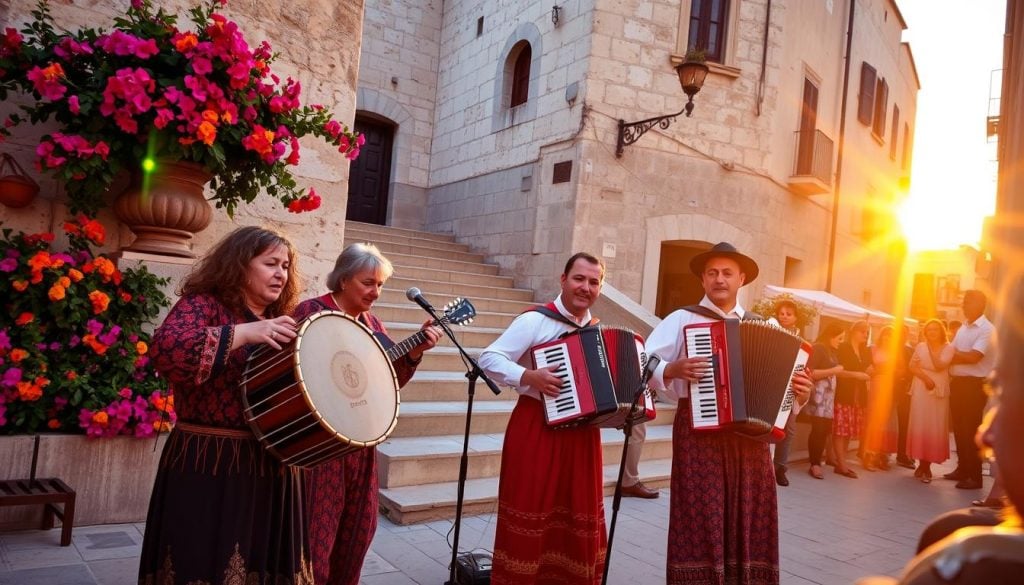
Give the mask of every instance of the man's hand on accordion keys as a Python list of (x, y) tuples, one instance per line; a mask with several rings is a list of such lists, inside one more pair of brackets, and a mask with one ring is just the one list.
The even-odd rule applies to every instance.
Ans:
[(669, 363), (665, 368), (663, 376), (666, 381), (673, 379), (680, 379), (688, 381), (696, 381), (702, 378), (711, 370), (712, 366), (710, 358), (704, 357), (688, 357), (679, 359)]
[(794, 373), (791, 382), (791, 386), (794, 393), (794, 398), (797, 403), (801, 405), (805, 404), (809, 398), (810, 394), (814, 387), (814, 383), (808, 374), (806, 370), (801, 370)]
[(558, 397), (560, 393), (563, 383), (563, 379), (556, 375), (554, 372), (565, 366), (563, 365), (544, 367), (532, 370), (525, 370), (522, 375), (520, 381), (520, 386), (527, 386), (551, 397)]

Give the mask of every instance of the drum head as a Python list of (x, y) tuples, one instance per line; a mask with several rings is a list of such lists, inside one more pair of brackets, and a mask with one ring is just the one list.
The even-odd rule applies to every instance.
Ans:
[(397, 379), (393, 368), (380, 344), (367, 327), (340, 312), (328, 311), (311, 316), (303, 325), (297, 348), (297, 367), (311, 407), (320, 418), (323, 426), (348, 442), (371, 445), (384, 441), (394, 426), (398, 412)]

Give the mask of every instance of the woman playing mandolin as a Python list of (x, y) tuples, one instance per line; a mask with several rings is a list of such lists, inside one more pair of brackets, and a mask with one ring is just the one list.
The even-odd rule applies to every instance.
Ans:
[[(315, 585), (358, 584), (364, 558), (370, 546), (377, 524), (378, 492), (375, 448), (368, 446), (313, 468), (307, 478), (307, 516)], [(370, 312), (393, 268), (375, 245), (357, 243), (346, 246), (326, 280), (331, 292), (302, 302), (296, 308), (293, 315), (296, 321), (323, 310), (342, 311), (372, 330), (385, 347), (392, 345), (383, 323)], [(421, 329), (423, 341), (393, 363), (400, 387), (411, 379), (424, 352), (435, 346), (441, 334), (440, 329), (428, 320)]]

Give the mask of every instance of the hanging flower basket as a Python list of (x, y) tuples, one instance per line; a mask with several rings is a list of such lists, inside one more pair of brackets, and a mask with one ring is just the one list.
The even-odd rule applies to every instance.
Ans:
[(32, 178), (28, 176), (14, 158), (8, 154), (4, 153), (0, 155), (0, 203), (12, 208), (21, 208), (30, 204), (38, 194), (39, 186)]

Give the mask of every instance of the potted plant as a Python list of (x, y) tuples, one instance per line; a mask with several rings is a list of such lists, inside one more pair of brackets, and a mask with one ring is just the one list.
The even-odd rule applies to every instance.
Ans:
[(172, 398), (167, 395), (167, 385), (150, 366), (148, 355), (149, 335), (145, 329), (169, 302), (160, 287), (167, 283), (144, 268), (119, 270), (107, 256), (92, 252), (92, 245), (102, 245), (106, 235), (100, 222), (81, 216), (63, 227), (69, 243), (67, 250), (53, 250), (53, 233), (27, 234), (3, 230), (0, 242), (0, 296), (3, 300), (0, 312), (0, 434), (71, 432), (93, 437), (123, 435), (147, 437), (175, 421)]
[[(103, 204), (105, 194), (121, 171), (132, 173), (131, 201), (117, 201), (115, 210), (125, 222), (155, 225), (161, 221), (169, 222), (148, 236), (153, 242), (181, 237), (210, 223), (210, 209), (196, 208), (196, 192), (201, 206), (203, 187), (209, 180), (214, 204), (230, 215), (241, 203), (249, 203), (265, 192), (293, 213), (319, 208), (320, 198), (313, 189), (301, 189), (290, 171), (300, 161), (300, 138), (310, 135), (323, 139), (350, 160), (356, 157), (363, 142), (321, 105), (301, 105), (301, 84), (292, 78), (282, 80), (269, 69), (277, 56), (266, 41), (252, 47), (236, 24), (218, 12), (227, 0), (210, 1), (189, 10), (188, 27), (178, 27), (177, 17), (153, 6), (149, 0), (132, 0), (130, 8), (107, 29), (85, 28), (69, 32), (56, 29), (47, 1), (41, 0), (22, 31), (7, 27), (0, 39), (0, 101), (15, 93), (32, 98), (0, 126), (0, 134), (8, 135), (19, 122), (39, 123), (54, 119), (60, 130), (43, 135), (36, 149), (38, 168), (64, 182), (72, 211), (93, 213)], [(187, 244), (167, 253), (190, 255)], [(191, 191), (191, 198), (172, 196), (183, 188)], [(179, 174), (165, 179), (167, 171)]]
[(14, 158), (6, 152), (0, 155), (0, 203), (12, 208), (20, 208), (29, 205), (38, 194), (39, 186), (32, 178), (28, 176)]

